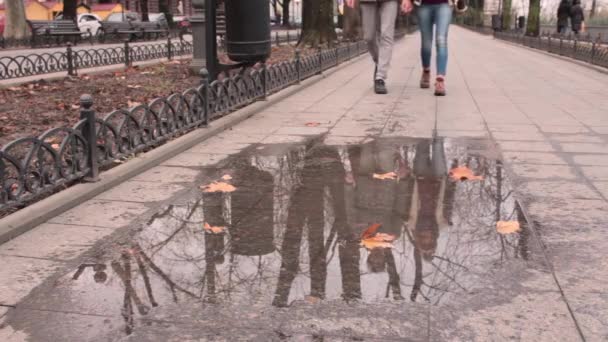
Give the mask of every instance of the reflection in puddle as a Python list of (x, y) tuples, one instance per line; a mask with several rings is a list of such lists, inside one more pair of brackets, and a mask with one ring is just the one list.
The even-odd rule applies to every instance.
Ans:
[[(171, 206), (156, 215), (136, 237), (130, 248), (122, 251), (108, 264), (83, 264), (74, 275), (71, 285), (81, 301), (116, 303), (125, 320), (128, 334), (133, 329), (135, 313), (146, 315), (153, 307), (199, 301), (212, 305), (236, 306), (261, 305), (288, 307), (296, 302), (313, 303), (323, 300), (361, 301), (367, 303), (391, 301), (445, 303), (452, 298), (472, 293), (480, 278), (502, 264), (517, 259), (527, 259), (527, 227), (520, 209), (505, 178), (500, 161), (483, 156), (479, 148), (480, 141), (460, 142), (438, 138), (431, 140), (395, 139), (379, 139), (356, 146), (330, 146), (314, 141), (304, 145), (279, 145), (255, 146), (231, 157), (219, 166), (204, 170), (206, 181), (211, 182), (229, 174), (236, 191), (229, 193), (205, 193), (198, 191), (189, 205)], [(364, 249), (360, 244), (362, 233), (372, 224), (381, 224), (378, 232), (394, 235), (393, 248)], [(471, 181), (454, 181), (448, 177), (448, 170), (465, 165), (484, 179)], [(522, 229), (517, 233), (503, 235), (496, 232), (496, 221), (519, 221)], [(211, 233), (203, 229), (204, 223), (227, 229), (221, 233)], [(395, 172), (394, 179), (376, 179), (371, 175)]]

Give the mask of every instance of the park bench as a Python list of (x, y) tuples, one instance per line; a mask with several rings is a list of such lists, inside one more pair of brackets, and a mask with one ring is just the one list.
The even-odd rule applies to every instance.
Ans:
[(107, 37), (119, 38), (122, 36), (127, 36), (131, 41), (139, 32), (140, 34), (141, 30), (137, 29), (132, 23), (127, 21), (122, 22), (118, 22), (103, 21), (101, 24), (101, 35), (99, 38), (103, 43), (109, 38)]
[(32, 37), (32, 46), (34, 47), (38, 41), (43, 40), (48, 44), (51, 39), (54, 39), (58, 44), (66, 41), (72, 41), (75, 45), (79, 42), (82, 36), (82, 33), (79, 29), (76, 23), (70, 20), (26, 20), (31, 29)]
[(156, 39), (160, 37), (168, 35), (168, 29), (163, 27), (157, 22), (132, 22), (134, 29), (138, 31), (141, 38), (146, 39)]

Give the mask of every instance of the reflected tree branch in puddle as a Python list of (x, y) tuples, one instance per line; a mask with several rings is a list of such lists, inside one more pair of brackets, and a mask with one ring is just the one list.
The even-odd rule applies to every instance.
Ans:
[(154, 298), (150, 281), (147, 271), (143, 262), (140, 257), (136, 254), (135, 258), (138, 265), (139, 272), (140, 272), (143, 278), (146, 291), (151, 304), (153, 307), (157, 307), (158, 305)]
[(172, 293), (174, 302), (178, 301), (177, 295), (175, 290), (178, 290), (194, 298), (199, 298), (195, 294), (183, 288), (175, 283), (146, 255), (138, 244), (135, 244), (134, 246), (143, 259), (144, 262), (158, 275), (166, 282), (170, 289)]
[(169, 243), (180, 232), (186, 227), (189, 222), (185, 221), (190, 219), (195, 212), (195, 210), (200, 206), (201, 199), (198, 199), (192, 207), (185, 220), (180, 219), (181, 223), (179, 227), (174, 231), (164, 240), (156, 244), (151, 246), (152, 251), (151, 255), (154, 256), (157, 251), (161, 249)]

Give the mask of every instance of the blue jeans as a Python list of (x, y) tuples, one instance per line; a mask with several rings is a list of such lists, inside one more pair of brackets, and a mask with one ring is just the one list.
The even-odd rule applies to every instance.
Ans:
[(437, 75), (446, 75), (448, 55), (447, 44), (448, 31), (452, 16), (452, 9), (447, 2), (442, 4), (424, 5), (419, 6), (417, 10), (418, 22), (421, 34), (421, 55), (423, 68), (429, 69), (431, 65), (431, 61), (433, 37), (433, 25), (435, 27), (437, 55), (436, 59), (437, 67)]

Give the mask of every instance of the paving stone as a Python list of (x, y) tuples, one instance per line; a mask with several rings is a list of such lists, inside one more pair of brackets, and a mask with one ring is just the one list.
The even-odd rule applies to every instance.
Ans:
[(608, 166), (608, 155), (590, 154), (588, 155), (579, 155), (573, 156), (573, 159), (575, 163), (579, 165), (602, 166)]
[(110, 229), (95, 227), (80, 226), (46, 223), (1, 245), (0, 246), (0, 255), (28, 257), (59, 260), (68, 260), (73, 259), (93, 246), (94, 243), (114, 232)]
[(306, 137), (301, 135), (275, 135), (267, 137), (263, 140), (262, 141), (263, 144), (274, 144), (295, 143), (302, 142), (306, 140)]
[(537, 152), (525, 152), (521, 151), (519, 152), (504, 152), (503, 155), (506, 162), (513, 163), (540, 164), (566, 165), (567, 163), (563, 158), (558, 155), (553, 153)]
[(127, 181), (97, 196), (96, 199), (100, 200), (115, 201), (124, 201), (148, 203), (149, 202), (157, 202), (167, 200), (186, 187), (183, 185), (172, 183), (131, 181)]
[(9, 305), (14, 305), (29, 294), (32, 289), (38, 286), (41, 282), (54, 273), (63, 266), (62, 262), (40, 259), (19, 257), (7, 256), (1, 255), (0, 262), (3, 266), (0, 269), (0, 304)]
[(582, 183), (570, 181), (529, 181), (522, 187), (526, 189), (526, 193), (539, 197), (554, 197), (561, 198), (584, 199), (603, 199), (597, 193), (586, 185)]
[(132, 222), (135, 218), (144, 213), (147, 209), (143, 203), (112, 201), (90, 200), (64, 213), (49, 220), (49, 223), (81, 225), (111, 228), (119, 228)]
[(198, 175), (199, 171), (187, 168), (177, 167), (173, 167), (157, 166), (139, 175), (132, 178), (132, 181), (144, 182), (167, 183), (189, 183), (194, 181)]
[(608, 126), (593, 126), (592, 129), (596, 132), (600, 134), (608, 134)]
[(562, 150), (565, 152), (582, 153), (603, 153), (608, 154), (608, 144), (580, 143), (561, 143)]
[(575, 326), (568, 311), (568, 309), (559, 292), (542, 292), (530, 294), (517, 294), (509, 301), (505, 303), (498, 303), (479, 310), (471, 311), (451, 310), (440, 307), (431, 311), (431, 332), (430, 341), (505, 341), (509, 340), (528, 341), (576, 341), (580, 340)]
[(327, 132), (329, 128), (325, 127), (308, 127), (304, 126), (300, 127), (290, 126), (285, 126), (278, 129), (274, 134), (279, 135), (305, 135), (303, 136), (312, 135), (319, 135)]
[(492, 133), (492, 135), (495, 139), (500, 141), (502, 140), (525, 141), (546, 141), (545, 136), (539, 133), (535, 132), (520, 132), (522, 131), (510, 132), (497, 131)]
[(581, 167), (582, 171), (585, 176), (591, 180), (595, 181), (596, 180), (608, 181), (608, 166), (584, 166), (586, 167)]
[(588, 292), (583, 292), (573, 288), (569, 288), (564, 291), (576, 319), (585, 337), (586, 341), (595, 341), (599, 342), (608, 340), (608, 293)]
[(571, 125), (565, 126), (549, 125), (539, 124), (540, 128), (543, 132), (550, 133), (585, 133), (589, 132), (589, 130), (583, 126), (577, 126)]
[(575, 134), (553, 134), (549, 136), (551, 140), (561, 142), (569, 142), (592, 143), (601, 143), (604, 141), (600, 137), (596, 136), (589, 135)]
[(225, 139), (215, 139), (211, 141), (206, 141), (195, 146), (188, 150), (187, 152), (200, 153), (223, 154), (232, 154), (237, 153), (251, 145), (247, 143), (232, 142)]
[(483, 130), (438, 130), (438, 135), (442, 137), (468, 137), (479, 138), (488, 137), (488, 135), (487, 131)]
[(531, 164), (512, 164), (511, 167), (517, 176), (526, 178), (545, 179), (564, 179), (573, 180), (577, 178), (574, 172), (573, 168), (567, 165), (553, 165)]
[(219, 154), (214, 154), (192, 153), (184, 152), (172, 158), (161, 164), (161, 165), (166, 166), (198, 167), (203, 167), (212, 166), (220, 162), (225, 159), (229, 155)]
[(599, 182), (595, 181), (597, 182), (593, 182), (593, 184), (604, 197), (604, 198), (608, 199), (608, 182)]
[(523, 151), (546, 152), (551, 152), (556, 151), (550, 143), (543, 141), (525, 141), (527, 142), (519, 141), (499, 141), (499, 145), (503, 151)]

